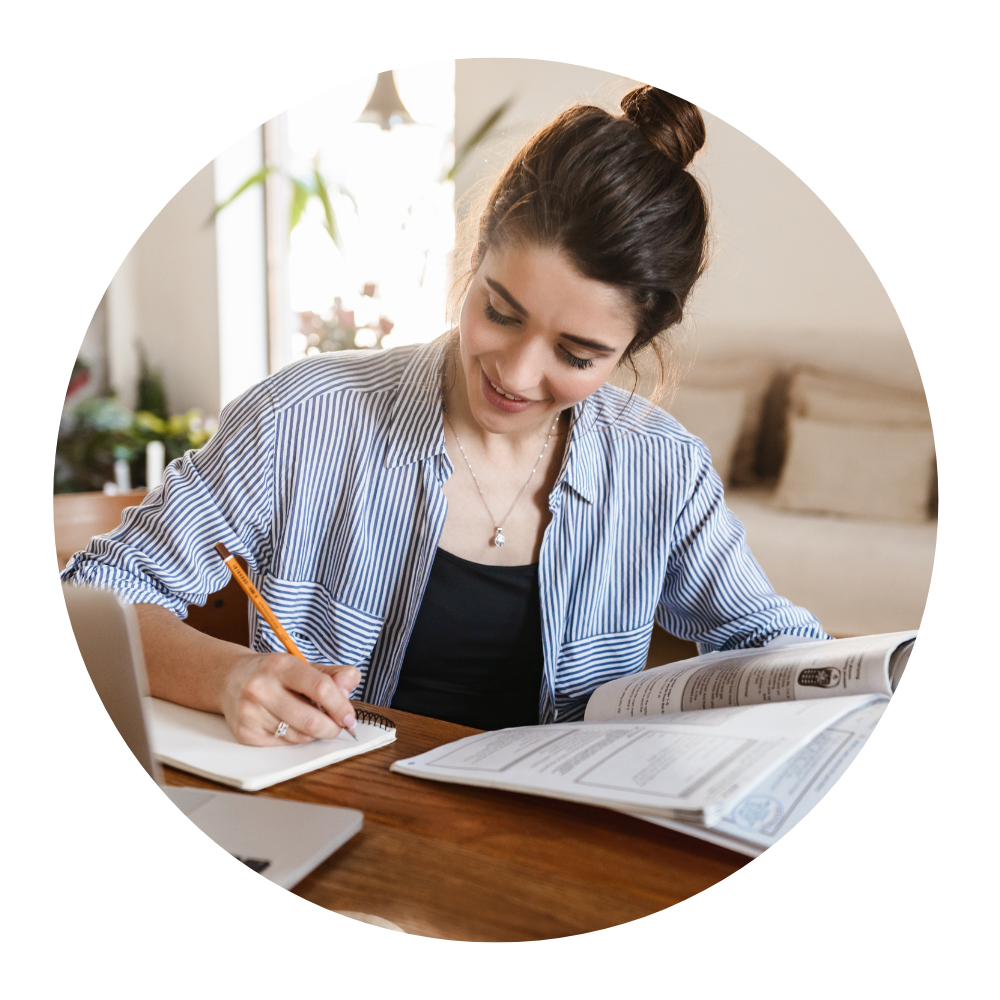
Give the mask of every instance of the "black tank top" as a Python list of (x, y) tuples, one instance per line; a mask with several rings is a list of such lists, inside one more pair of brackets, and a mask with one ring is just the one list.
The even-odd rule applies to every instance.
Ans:
[(538, 723), (539, 700), (543, 671), (543, 657), (537, 564), (510, 567), (484, 565), (468, 561), (438, 548), (390, 707), (486, 730)]

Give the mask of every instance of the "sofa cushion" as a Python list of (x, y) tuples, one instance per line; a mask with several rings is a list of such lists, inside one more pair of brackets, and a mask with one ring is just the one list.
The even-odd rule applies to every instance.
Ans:
[(744, 423), (748, 397), (747, 391), (742, 388), (709, 389), (683, 385), (677, 389), (669, 406), (669, 412), (688, 430), (703, 441), (711, 452), (713, 466), (725, 485), (729, 482), (733, 458)]
[(775, 505), (790, 510), (822, 512), (920, 522), (928, 519), (934, 464), (934, 443), (930, 426), (847, 423), (835, 423), (791, 415), (789, 422), (788, 450), (775, 496)]
[(841, 423), (904, 425), (930, 425), (930, 415), (923, 394), (875, 384), (845, 376), (802, 368), (792, 376), (788, 392), (789, 411), (791, 415), (828, 422)]
[[(752, 484), (758, 479), (755, 467), (764, 401), (775, 375), (776, 365), (773, 359), (762, 356), (740, 356), (701, 357), (681, 378), (683, 389), (693, 388), (701, 390), (743, 390), (746, 395), (742, 421), (733, 451), (728, 480), (735, 484)], [(672, 404), (666, 407), (674, 413)], [(692, 433), (698, 433), (693, 427)]]
[(934, 558), (936, 529), (934, 520), (922, 524), (776, 510), (771, 493), (761, 490), (728, 490), (727, 505), (745, 526), (749, 547), (778, 593), (817, 615), (825, 630), (836, 637), (918, 629), (927, 595)]

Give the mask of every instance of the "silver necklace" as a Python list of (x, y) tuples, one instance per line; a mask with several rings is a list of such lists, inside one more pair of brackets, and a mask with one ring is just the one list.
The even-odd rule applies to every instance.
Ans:
[(468, 468), (472, 476), (480, 496), (494, 526), (495, 532), (492, 543), (497, 547), (503, 547), (506, 540), (503, 534), (503, 525), (509, 517), (529, 484), (548, 447), (559, 421), (559, 415), (557, 415), (535, 464), (502, 521), (498, 523), (490, 508), (463, 446), (445, 410), (443, 415), (451, 429)]

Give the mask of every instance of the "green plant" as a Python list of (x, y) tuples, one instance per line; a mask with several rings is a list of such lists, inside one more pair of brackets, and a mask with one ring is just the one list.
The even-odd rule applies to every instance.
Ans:
[[(336, 214), (329, 192), (331, 186), (319, 169), (319, 156), (313, 158), (313, 169), (308, 177), (302, 178), (270, 166), (263, 166), (244, 180), (229, 197), (215, 207), (209, 222), (247, 191), (255, 187), (264, 185), (268, 177), (277, 172), (292, 186), (289, 204), (288, 235), (292, 232), (301, 221), (305, 209), (311, 199), (318, 198), (324, 211), (324, 227), (336, 245), (340, 246), (340, 233), (336, 219)], [(475, 149), (490, 133), (513, 104), (515, 97), (511, 95), (492, 110), (482, 121), (474, 132), (456, 151), (453, 165), (441, 181), (452, 181)], [(357, 213), (357, 202), (349, 190), (341, 184), (335, 184), (336, 189), (350, 200)]]
[(444, 180), (454, 180), (469, 156), (475, 149), (492, 130), (503, 116), (508, 111), (514, 100), (513, 95), (499, 105), (485, 117), (469, 139), (456, 150), (454, 162), (451, 168), (445, 176)]
[(191, 448), (199, 448), (210, 438), (214, 428), (206, 423), (197, 410), (165, 419), (148, 411), (132, 413), (112, 395), (85, 399), (73, 409), (57, 443), (54, 483), (55, 493), (77, 492), (102, 489), (105, 482), (114, 480), (114, 462), (120, 458), (129, 462), (133, 485), (142, 485), (145, 480), (145, 448), (150, 441), (157, 440), (164, 442), (167, 462), (175, 459)]
[[(318, 199), (324, 211), (323, 226), (335, 244), (340, 247), (340, 232), (337, 222), (336, 212), (330, 194), (331, 185), (319, 169), (318, 155), (313, 161), (313, 168), (310, 175), (304, 178), (269, 166), (263, 167), (244, 180), (230, 196), (215, 207), (209, 222), (247, 191), (257, 186), (263, 186), (269, 176), (276, 173), (283, 177), (291, 186), (289, 205), (288, 236), (301, 221), (305, 209), (312, 198)], [(334, 184), (335, 189), (349, 199), (357, 212), (357, 203), (350, 191), (341, 184)]]
[(80, 389), (88, 383), (91, 375), (90, 365), (80, 357), (77, 357), (74, 363), (66, 394), (67, 399), (75, 392)]
[(162, 375), (159, 371), (151, 369), (148, 363), (145, 350), (141, 342), (136, 344), (140, 364), (140, 376), (137, 387), (137, 410), (142, 411), (147, 411), (164, 420), (167, 416), (168, 409)]
[(133, 459), (129, 431), (133, 415), (113, 397), (89, 397), (74, 407), (57, 443), (54, 489), (56, 493), (101, 490), (104, 482), (113, 479), (113, 465), (117, 458)]

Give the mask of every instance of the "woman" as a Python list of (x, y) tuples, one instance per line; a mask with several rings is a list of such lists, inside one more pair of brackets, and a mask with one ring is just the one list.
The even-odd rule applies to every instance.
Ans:
[[(592, 107), (572, 108), (532, 138), (499, 179), (482, 216), (457, 333), (432, 344), (376, 353), (326, 354), (289, 366), (228, 406), (213, 440), (170, 466), (161, 487), (70, 562), (65, 578), (113, 588), (137, 606), (152, 690), (158, 697), (223, 714), (239, 740), (263, 746), (332, 737), (354, 721), (348, 696), (487, 728), (576, 719), (600, 682), (642, 669), (654, 620), (704, 650), (761, 645), (780, 636), (826, 637), (814, 616), (776, 596), (746, 547), (743, 529), (727, 509), (706, 448), (664, 413), (607, 384), (610, 375), (645, 348), (662, 346), (704, 265), (707, 212), (700, 186), (685, 168), (706, 138), (698, 109), (662, 91), (643, 86), (622, 99), (623, 117)], [(251, 650), (212, 639), (182, 625), (185, 609), (225, 583), (228, 573), (212, 549), (218, 541), (246, 559), (258, 587), (313, 666), (288, 655), (263, 621), (251, 611)]]

